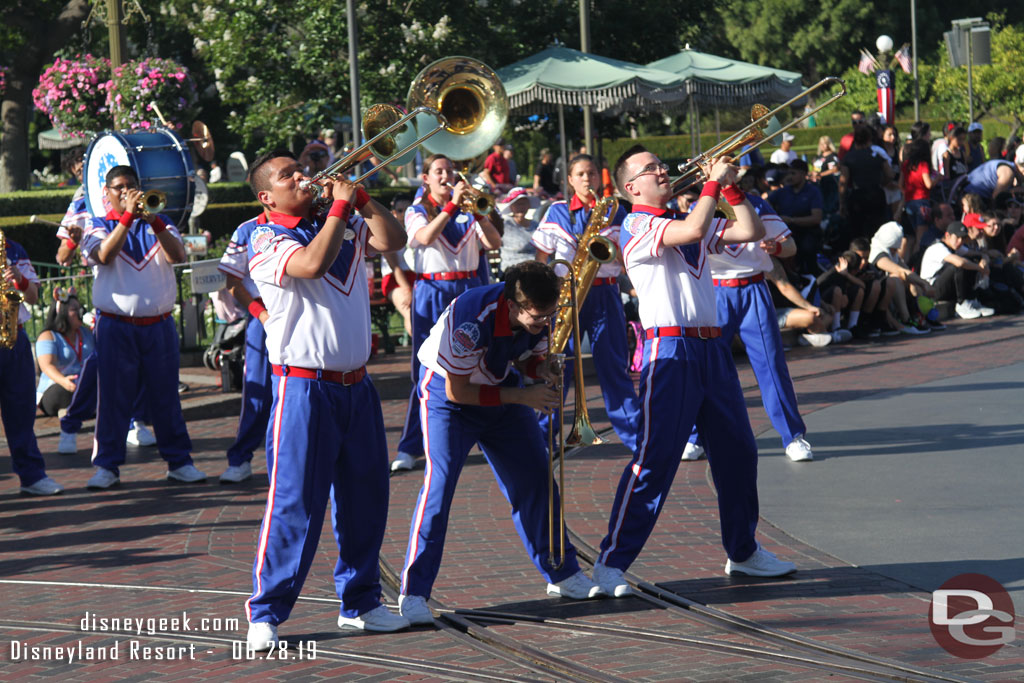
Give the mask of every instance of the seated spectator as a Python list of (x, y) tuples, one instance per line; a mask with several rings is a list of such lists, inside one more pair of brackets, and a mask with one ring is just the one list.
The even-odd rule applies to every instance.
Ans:
[[(839, 256), (836, 263), (817, 278), (818, 288), (824, 301), (828, 301), (839, 314), (835, 315), (832, 322), (832, 330), (840, 328), (842, 314), (845, 313), (847, 323), (844, 329), (854, 330), (858, 326), (865, 297), (866, 284), (856, 276), (864, 263), (856, 252), (849, 250)], [(877, 288), (878, 282), (872, 284)]]
[(759, 149), (750, 150), (751, 144), (746, 144), (741, 149), (738, 164), (741, 169), (749, 169), (764, 168), (766, 164), (764, 158)]
[(504, 218), (504, 229), (500, 251), (501, 267), (502, 273), (513, 265), (525, 261), (534, 260), (536, 256), (536, 249), (532, 242), (534, 230), (538, 227), (538, 222), (527, 218), (527, 214), (533, 205), (533, 200), (524, 188), (516, 188), (507, 194), (501, 213)]
[(897, 290), (903, 286), (896, 277), (881, 270), (871, 263), (869, 259), (871, 248), (869, 240), (865, 238), (855, 238), (850, 243), (850, 250), (856, 253), (862, 261), (861, 269), (857, 274), (858, 278), (864, 281), (867, 288), (859, 328), (853, 331), (858, 338), (875, 338), (879, 336), (896, 336), (900, 334), (898, 322), (890, 309)]
[(935, 242), (941, 239), (946, 227), (956, 219), (951, 205), (944, 202), (930, 201), (930, 220), (926, 223), (919, 242), (916, 246), (915, 254), (912, 258), (912, 265), (919, 271), (920, 259), (925, 249)]
[(834, 312), (828, 304), (815, 305), (808, 301), (801, 292), (790, 280), (780, 261), (772, 257), (773, 270), (765, 276), (772, 286), (772, 295), (776, 310), (779, 327), (804, 330), (799, 339), (799, 343), (804, 346), (822, 347), (834, 343), (842, 343), (850, 340), (853, 336), (846, 330), (830, 331)]
[(83, 360), (92, 354), (94, 347), (93, 333), (82, 323), (82, 307), (73, 291), (69, 293), (59, 287), (54, 291), (54, 300), (47, 313), (44, 329), (36, 341), (36, 357), (41, 372), (36, 394), (37, 404), (45, 415), (53, 417), (70, 405), (78, 376), (82, 369)]
[(951, 300), (956, 302), (955, 310), (958, 317), (965, 319), (973, 319), (994, 314), (994, 309), (982, 306), (976, 297), (975, 287), (978, 277), (987, 277), (989, 273), (988, 263), (983, 257), (977, 261), (968, 258), (970, 252), (963, 244), (968, 235), (967, 229), (962, 222), (953, 222), (947, 227), (942, 239), (929, 247), (922, 256), (921, 277), (935, 288), (937, 300)]
[(807, 182), (808, 166), (806, 162), (797, 158), (790, 165), (781, 188), (769, 194), (767, 199), (775, 211), (790, 229), (797, 247), (796, 261), (799, 272), (806, 274), (817, 274), (819, 270), (817, 263), (817, 255), (821, 247), (822, 238), (821, 225), (823, 214), (823, 201), (821, 193), (816, 186)]
[(983, 213), (978, 217), (980, 221), (980, 231), (973, 239), (973, 246), (989, 260), (991, 271), (991, 286), (981, 294), (981, 303), (995, 308), (997, 313), (1003, 314), (1019, 312), (1024, 304), (1024, 275), (1015, 262), (1006, 257), (1007, 247), (1006, 241), (1002, 233), (1002, 218), (997, 212)]
[(898, 284), (894, 289), (892, 302), (897, 316), (896, 329), (905, 334), (924, 334), (932, 330), (917, 307), (917, 297), (923, 294), (930, 297), (936, 295), (933, 287), (910, 269), (900, 255), (901, 243), (907, 239), (903, 234), (903, 228), (897, 223), (891, 221), (880, 226), (870, 242), (869, 263), (898, 280)]

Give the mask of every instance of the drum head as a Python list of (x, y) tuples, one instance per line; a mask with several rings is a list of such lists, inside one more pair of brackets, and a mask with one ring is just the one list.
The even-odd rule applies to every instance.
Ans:
[(95, 136), (90, 143), (84, 160), (83, 171), (83, 184), (85, 188), (87, 210), (94, 216), (104, 217), (111, 209), (104, 190), (106, 175), (114, 167), (120, 165), (132, 165), (128, 152), (128, 143), (120, 133), (108, 131)]

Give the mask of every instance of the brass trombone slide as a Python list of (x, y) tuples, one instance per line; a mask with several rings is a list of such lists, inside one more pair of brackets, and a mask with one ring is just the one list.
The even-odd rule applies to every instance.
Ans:
[(417, 107), (386, 127), (367, 141), (311, 178), (300, 182), (300, 188), (312, 192), (316, 200), (323, 194), (323, 183), (329, 179), (335, 179), (371, 156), (378, 155), (377, 145), (395, 145), (396, 139), (394, 134), (412, 122), (421, 113), (433, 116), (437, 119), (437, 127), (418, 135), (416, 139), (398, 151), (390, 154), (381, 160), (380, 164), (364, 173), (351, 182), (356, 185), (366, 178), (418, 146), (424, 141), (447, 127), (449, 123), (439, 111), (426, 107)]
[[(784, 133), (847, 94), (845, 82), (841, 78), (829, 76), (823, 79), (769, 112), (764, 105), (756, 105), (751, 109), (752, 122), (745, 127), (689, 161), (679, 164), (678, 170), (682, 175), (672, 180), (672, 191), (679, 194), (686, 186), (702, 180), (704, 173), (703, 167), (719, 157), (729, 155), (741, 149), (745, 144), (752, 143), (745, 153), (759, 148), (780, 134)], [(780, 127), (774, 117), (797, 101), (818, 90), (836, 84), (840, 85), (840, 90), (819, 105)]]
[[(564, 463), (564, 454), (565, 442), (563, 438), (564, 408), (563, 388), (565, 353), (550, 354), (551, 368), (557, 372), (554, 387), (560, 397), (559, 406), (548, 418), (548, 486), (549, 490), (548, 503), (548, 529), (549, 533), (548, 564), (554, 570), (560, 569), (564, 564), (565, 560)], [(554, 467), (556, 451), (559, 459), (559, 520), (558, 524), (559, 530), (558, 552), (555, 554), (555, 532)], [(556, 419), (558, 425), (556, 429), (555, 423)]]

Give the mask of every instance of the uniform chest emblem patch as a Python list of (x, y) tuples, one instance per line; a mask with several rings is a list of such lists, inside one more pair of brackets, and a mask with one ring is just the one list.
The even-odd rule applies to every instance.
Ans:
[(275, 233), (272, 228), (265, 226), (261, 226), (254, 229), (249, 237), (254, 253), (262, 253), (268, 249), (272, 243)]
[(454, 351), (459, 354), (466, 354), (472, 352), (476, 347), (480, 339), (480, 330), (478, 325), (473, 322), (466, 322), (459, 326), (452, 334), (452, 346)]
[(622, 228), (630, 234), (635, 236), (646, 233), (650, 227), (650, 216), (637, 214), (631, 214), (623, 221)]

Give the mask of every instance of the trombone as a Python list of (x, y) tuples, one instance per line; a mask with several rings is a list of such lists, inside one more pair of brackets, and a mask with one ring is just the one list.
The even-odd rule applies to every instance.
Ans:
[[(560, 398), (558, 408), (550, 414), (548, 421), (548, 487), (549, 491), (548, 502), (548, 530), (549, 534), (548, 563), (553, 570), (558, 570), (564, 565), (566, 552), (565, 543), (564, 468), (565, 441), (563, 437), (564, 409), (564, 365), (566, 357), (564, 353), (554, 353), (549, 356), (552, 370), (556, 371), (554, 387)], [(554, 467), (556, 452), (559, 460), (558, 478), (559, 498), (559, 538), (557, 555), (555, 551), (555, 506)], [(558, 423), (557, 429), (555, 425), (556, 418)]]
[[(354, 179), (352, 183), (357, 184), (383, 167), (395, 162), (418, 146), (425, 140), (448, 127), (448, 121), (438, 110), (427, 107), (418, 107), (403, 116), (395, 106), (384, 104), (375, 104), (367, 110), (362, 123), (364, 134), (376, 132), (370, 139), (311, 178), (301, 181), (300, 188), (312, 192), (315, 201), (320, 199), (324, 191), (324, 183), (342, 176), (362, 162), (372, 156), (376, 156), (382, 160), (378, 165)], [(435, 127), (420, 135), (411, 122), (421, 114), (432, 116), (438, 121)], [(411, 136), (417, 136), (410, 142), (406, 140)], [(401, 150), (394, 150), (403, 144)]]
[[(761, 104), (755, 104), (751, 110), (751, 123), (690, 161), (679, 164), (678, 170), (682, 175), (672, 180), (672, 189), (674, 194), (680, 192), (686, 187), (705, 178), (705, 172), (702, 167), (719, 157), (730, 155), (749, 143), (746, 153), (759, 148), (780, 134), (787, 131), (847, 94), (845, 82), (841, 78), (829, 76), (772, 110)], [(836, 84), (840, 85), (840, 90), (822, 103), (781, 127), (775, 116), (799, 100), (818, 90)]]

